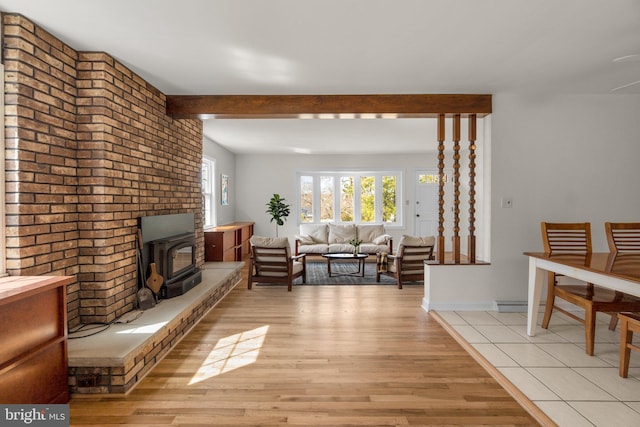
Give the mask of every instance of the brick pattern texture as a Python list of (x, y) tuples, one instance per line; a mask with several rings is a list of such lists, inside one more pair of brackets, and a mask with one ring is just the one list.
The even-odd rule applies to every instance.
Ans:
[(197, 259), (200, 266), (204, 261), (204, 236), (202, 230), (202, 202), (200, 184), (202, 153), (202, 124), (200, 120), (175, 120), (165, 114), (166, 96), (106, 53), (76, 51), (20, 15), (3, 14), (3, 49), (5, 85), (5, 126), (7, 238), (7, 269), (10, 275), (75, 275), (78, 281), (68, 287), (68, 327), (95, 322), (108, 323), (134, 308), (137, 290), (135, 244), (138, 217), (144, 216), (194, 212), (196, 217)]

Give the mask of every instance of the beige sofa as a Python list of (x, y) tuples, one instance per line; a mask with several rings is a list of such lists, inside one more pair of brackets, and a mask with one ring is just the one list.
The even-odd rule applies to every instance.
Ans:
[(330, 223), (326, 224), (300, 224), (300, 234), (295, 236), (295, 251), (296, 255), (302, 254), (313, 255), (319, 255), (327, 253), (348, 253), (353, 252), (354, 248), (348, 241), (357, 238), (362, 241), (358, 252), (374, 255), (380, 252), (392, 253), (392, 237), (386, 233), (382, 224), (377, 225), (373, 224), (337, 224)]

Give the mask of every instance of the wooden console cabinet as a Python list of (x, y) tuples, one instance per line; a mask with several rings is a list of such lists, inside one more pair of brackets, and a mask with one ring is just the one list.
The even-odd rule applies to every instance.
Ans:
[(205, 261), (241, 261), (248, 257), (250, 250), (250, 245), (249, 240), (253, 234), (254, 222), (237, 222), (210, 228), (204, 230), (205, 238)]
[(0, 278), (0, 358), (0, 402), (7, 404), (57, 404), (68, 403), (69, 399), (67, 352), (67, 319), (66, 286), (76, 280), (69, 276), (47, 276), (39, 277), (12, 276)]

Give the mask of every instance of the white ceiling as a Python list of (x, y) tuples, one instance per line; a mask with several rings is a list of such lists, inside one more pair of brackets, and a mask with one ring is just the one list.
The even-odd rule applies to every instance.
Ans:
[[(224, 94), (276, 94), (523, 93), (640, 94), (640, 0), (178, 0), (0, 0), (1, 11), (21, 13), (79, 51), (106, 51), (167, 95)], [(234, 152), (301, 152), (320, 153), (425, 151), (425, 142), (434, 140), (433, 125), (424, 119), (372, 120), (215, 120), (205, 121), (204, 134)]]

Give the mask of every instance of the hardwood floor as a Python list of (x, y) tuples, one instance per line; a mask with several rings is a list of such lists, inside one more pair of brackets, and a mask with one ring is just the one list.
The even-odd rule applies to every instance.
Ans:
[(526, 425), (539, 424), (483, 369), (463, 349), (420, 305), (423, 293), (423, 286), (406, 286), (402, 291), (393, 286), (295, 286), (291, 293), (282, 286), (256, 286), (248, 292), (244, 280), (168, 354), (127, 397), (74, 397), (71, 402), (71, 426), (307, 426)]

